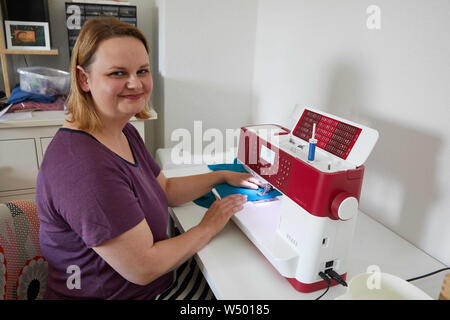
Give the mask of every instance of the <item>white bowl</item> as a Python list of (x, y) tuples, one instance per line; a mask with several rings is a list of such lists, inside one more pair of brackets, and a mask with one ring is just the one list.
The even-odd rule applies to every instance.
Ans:
[(345, 294), (336, 298), (338, 300), (433, 300), (429, 295), (410, 283), (398, 277), (391, 274), (380, 272), (376, 272), (372, 273), (366, 273), (358, 274), (349, 281), (347, 291)]

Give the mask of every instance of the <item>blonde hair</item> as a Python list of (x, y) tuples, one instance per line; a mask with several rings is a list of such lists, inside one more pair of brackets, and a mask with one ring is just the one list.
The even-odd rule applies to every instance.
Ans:
[[(110, 17), (99, 17), (90, 19), (86, 21), (81, 29), (77, 40), (72, 52), (70, 71), (71, 75), (71, 85), (69, 94), (66, 102), (67, 110), (66, 114), (71, 115), (71, 117), (68, 121), (72, 123), (76, 123), (80, 130), (84, 130), (92, 132), (102, 127), (101, 120), (94, 106), (94, 103), (90, 92), (86, 92), (82, 90), (77, 79), (77, 66), (81, 66), (84, 70), (88, 70), (100, 42), (112, 38), (130, 36), (140, 40), (144, 45), (148, 54), (149, 48), (148, 43), (145, 37), (139, 29), (116, 18)], [(143, 110), (134, 116), (139, 119), (148, 119), (151, 115), (147, 105)]]

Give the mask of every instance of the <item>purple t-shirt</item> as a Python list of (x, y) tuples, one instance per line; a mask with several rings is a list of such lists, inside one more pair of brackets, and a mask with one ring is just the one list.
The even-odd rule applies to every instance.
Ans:
[[(123, 131), (127, 138), (134, 157), (134, 163), (130, 163), (116, 154), (86, 132), (63, 128), (59, 129), (46, 151), (37, 179), (36, 200), (40, 222), (40, 244), (43, 255), (48, 261), (49, 269), (46, 293), (46, 299), (150, 299), (165, 290), (172, 283), (173, 273), (169, 272), (145, 286), (136, 285), (126, 280), (102, 259), (92, 248), (129, 230), (145, 219), (151, 229), (155, 242), (167, 239), (168, 205), (166, 196), (156, 179), (160, 172), (160, 168), (152, 158), (138, 132), (131, 124), (127, 124)], [(78, 269), (80, 273), (80, 289), (76, 289)]]

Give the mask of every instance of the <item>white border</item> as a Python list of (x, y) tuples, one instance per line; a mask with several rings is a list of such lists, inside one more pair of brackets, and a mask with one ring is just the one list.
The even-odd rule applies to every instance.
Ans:
[[(36, 51), (43, 50), (51, 50), (50, 45), (50, 41), (49, 26), (48, 22), (36, 22), (20, 21), (16, 21), (6, 20), (5, 23), (7, 49), (16, 50), (32, 50)], [(45, 42), (45, 46), (12, 46), (10, 25), (33, 26), (44, 26)]]

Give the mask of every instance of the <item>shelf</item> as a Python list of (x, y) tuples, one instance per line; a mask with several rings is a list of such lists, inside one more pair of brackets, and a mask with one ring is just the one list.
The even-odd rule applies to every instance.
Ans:
[(6, 49), (3, 34), (3, 22), (0, 18), (0, 57), (4, 84), (6, 96), (9, 98), (11, 93), (10, 82), (9, 82), (7, 66), (6, 55), (14, 55), (12, 54), (21, 55), (58, 55), (59, 53), (58, 49), (48, 50), (24, 50), (10, 49)]
[[(31, 118), (19, 120), (9, 120), (4, 122), (0, 122), (0, 129), (22, 128), (48, 126), (61, 126), (64, 122), (67, 116), (65, 115), (66, 110), (60, 110), (56, 111), (55, 110), (51, 111), (31, 111)], [(153, 106), (150, 106), (149, 109), (151, 117), (145, 121), (152, 120), (158, 119), (158, 115), (156, 111)], [(131, 122), (140, 121), (144, 121), (136, 118), (132, 117), (130, 120)]]
[(18, 50), (8, 49), (4, 49), (1, 51), (5, 54), (9, 54), (28, 55), (58, 55), (59, 53), (58, 49), (48, 50)]

